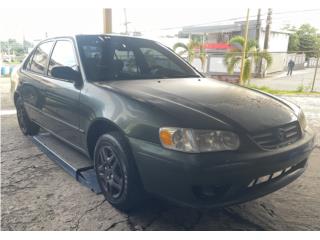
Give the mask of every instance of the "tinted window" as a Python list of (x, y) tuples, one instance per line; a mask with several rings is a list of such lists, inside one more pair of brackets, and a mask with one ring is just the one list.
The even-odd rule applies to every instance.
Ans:
[(154, 69), (158, 67), (160, 67), (171, 70), (172, 71), (177, 71), (177, 72), (181, 71), (181, 69), (177, 64), (172, 61), (166, 56), (160, 52), (152, 48), (142, 48), (140, 49), (143, 54), (145, 58), (149, 68)]
[(69, 41), (57, 41), (57, 42), (53, 50), (51, 58), (49, 64), (48, 75), (51, 76), (51, 71), (54, 67), (61, 66), (71, 67), (73, 70), (78, 71), (78, 66), (75, 55), (73, 45), (73, 43)]
[(139, 72), (138, 67), (136, 61), (134, 52), (130, 50), (117, 50), (116, 48), (114, 55), (114, 60), (120, 62), (121, 65), (123, 65), (122, 68), (122, 73), (129, 74), (135, 74)]
[(115, 80), (145, 79), (168, 78), (191, 77), (199, 77), (199, 74), (173, 53), (169, 50), (157, 43), (152, 41), (142, 39), (111, 36), (105, 36), (78, 36), (77, 38), (80, 54), (88, 80), (94, 81)]
[(24, 63), (23, 68), (24, 69), (30, 70), (31, 62), (33, 54), (33, 52), (31, 52), (27, 57)]
[[(34, 53), (30, 67), (30, 70), (34, 72), (43, 74), (44, 73), (47, 66), (48, 59), (53, 43), (54, 42), (47, 42), (38, 46)], [(29, 67), (28, 68), (29, 70)]]

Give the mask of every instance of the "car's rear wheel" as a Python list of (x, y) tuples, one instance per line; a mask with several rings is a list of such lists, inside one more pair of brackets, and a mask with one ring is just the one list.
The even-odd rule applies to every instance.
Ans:
[(21, 97), (18, 97), (16, 101), (16, 106), (18, 123), (21, 130), (24, 135), (36, 135), (39, 131), (40, 127), (36, 124), (30, 120), (24, 107)]
[(136, 207), (143, 198), (143, 191), (135, 165), (127, 143), (122, 135), (117, 132), (112, 132), (107, 134), (103, 134), (97, 141), (94, 152), (94, 165), (98, 180), (101, 190), (108, 202), (112, 204), (115, 207), (121, 210), (126, 211)]

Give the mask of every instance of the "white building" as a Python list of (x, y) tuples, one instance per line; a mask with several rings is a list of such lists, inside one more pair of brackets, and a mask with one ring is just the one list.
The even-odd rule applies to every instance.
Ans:
[[(241, 21), (226, 25), (202, 26), (198, 26), (184, 27), (178, 36), (183, 36), (187, 38), (195, 38), (201, 40), (205, 45), (207, 49), (208, 55), (207, 72), (213, 74), (226, 74), (227, 70), (223, 62), (223, 56), (226, 51), (232, 47), (227, 44), (231, 38), (238, 35), (244, 35), (245, 26), (245, 22)], [(285, 31), (280, 31), (274, 30), (271, 25), (271, 29), (269, 37), (268, 50), (271, 54), (273, 58), (273, 63), (268, 69), (268, 73), (283, 71), (286, 66), (288, 57), (287, 56), (287, 52), (290, 33)], [(248, 40), (257, 40), (260, 49), (263, 49), (265, 37), (265, 29), (257, 24), (257, 21), (251, 20), (249, 23)], [(239, 69), (235, 69), (235, 73), (239, 72)]]

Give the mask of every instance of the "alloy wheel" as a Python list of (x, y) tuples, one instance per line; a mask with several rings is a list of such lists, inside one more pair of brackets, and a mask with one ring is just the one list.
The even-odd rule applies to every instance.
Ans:
[(118, 157), (110, 146), (101, 146), (98, 152), (97, 163), (97, 173), (100, 180), (101, 185), (104, 189), (107, 194), (113, 198), (116, 199), (120, 197), (123, 191), (124, 185), (124, 176), (121, 163)]
[(19, 104), (18, 102), (17, 111), (17, 116), (18, 122), (20, 127), (24, 134), (25, 132), (26, 134), (27, 128), (26, 130), (25, 113), (23, 107), (20, 102)]

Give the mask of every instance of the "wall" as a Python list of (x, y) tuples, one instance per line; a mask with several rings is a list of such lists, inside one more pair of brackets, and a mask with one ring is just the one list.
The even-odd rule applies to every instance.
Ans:
[(272, 73), (282, 71), (285, 69), (287, 62), (287, 53), (270, 53), (272, 57), (272, 62), (271, 66), (267, 69), (267, 73)]
[[(218, 54), (211, 55), (209, 54), (207, 59), (207, 73), (212, 74), (227, 74), (227, 68), (224, 63), (224, 55), (216, 55)], [(234, 73), (239, 73), (240, 71), (240, 63), (235, 69)]]
[[(289, 34), (284, 33), (272, 32), (271, 31), (269, 38), (269, 47), (268, 51), (271, 52), (287, 52), (289, 40)], [(265, 36), (265, 32), (263, 29), (260, 33), (259, 45), (261, 49), (263, 49)]]
[(202, 72), (206, 72), (208, 61), (208, 57), (206, 62), (204, 65), (203, 70), (202, 68), (202, 64), (200, 59), (199, 58), (195, 58), (192, 63), (192, 64), (198, 71), (204, 73)]
[(307, 67), (312, 67), (310, 68), (315, 67), (316, 67), (317, 62), (317, 58), (313, 57), (315, 58), (309, 58), (308, 60)]
[(285, 71), (287, 68), (288, 62), (289, 62), (291, 58), (295, 63), (294, 69), (296, 70), (303, 69), (304, 69), (305, 65), (304, 67), (305, 61), (305, 54), (301, 54), (291, 53), (293, 54), (288, 54), (285, 65)]

